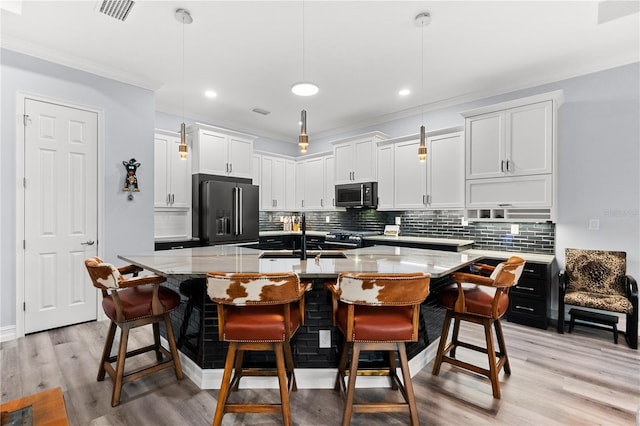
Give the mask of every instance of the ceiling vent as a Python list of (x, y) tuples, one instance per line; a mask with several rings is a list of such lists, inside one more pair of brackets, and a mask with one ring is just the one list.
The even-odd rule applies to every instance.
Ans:
[(103, 0), (99, 2), (99, 12), (106, 15), (114, 18), (121, 21), (125, 21), (127, 18), (135, 2), (131, 0)]
[(260, 108), (257, 107), (252, 109), (253, 112), (263, 115), (267, 115), (270, 114), (270, 111)]

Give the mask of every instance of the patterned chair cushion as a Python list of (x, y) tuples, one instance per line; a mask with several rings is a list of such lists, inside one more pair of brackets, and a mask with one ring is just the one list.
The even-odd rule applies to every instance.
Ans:
[(565, 252), (567, 288), (563, 301), (567, 304), (629, 314), (633, 312), (632, 302), (626, 297), (625, 281), (626, 269), (626, 253), (614, 251), (588, 250), (567, 248)]
[(565, 252), (567, 283), (567, 293), (574, 291), (604, 295), (610, 295), (625, 296), (626, 253), (624, 252), (593, 250), (587, 250), (567, 248)]

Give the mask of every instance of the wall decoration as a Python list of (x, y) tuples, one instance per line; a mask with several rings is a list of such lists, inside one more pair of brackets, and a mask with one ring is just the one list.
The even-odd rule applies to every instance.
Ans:
[(128, 200), (133, 200), (133, 194), (130, 192), (139, 192), (138, 182), (136, 174), (137, 168), (141, 167), (141, 163), (136, 162), (135, 158), (131, 158), (128, 162), (124, 161), (122, 162), (125, 168), (127, 173), (125, 179), (125, 185), (122, 191), (129, 192)]

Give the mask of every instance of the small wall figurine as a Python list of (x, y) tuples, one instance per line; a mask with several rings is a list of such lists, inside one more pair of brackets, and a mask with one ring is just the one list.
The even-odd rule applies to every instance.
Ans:
[(127, 172), (125, 180), (125, 184), (123, 190), (124, 192), (128, 191), (139, 192), (138, 183), (136, 174), (137, 168), (141, 166), (140, 162), (136, 162), (135, 158), (131, 158), (128, 162), (124, 161), (122, 162)]

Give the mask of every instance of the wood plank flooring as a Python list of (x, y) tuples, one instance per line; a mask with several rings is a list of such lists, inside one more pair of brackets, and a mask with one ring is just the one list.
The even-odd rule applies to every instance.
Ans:
[[(503, 327), (512, 369), (511, 377), (501, 373), (502, 400), (493, 400), (488, 380), (448, 365), (443, 365), (439, 376), (432, 376), (430, 364), (413, 378), (421, 424), (444, 425), (640, 425), (640, 353), (627, 347), (623, 339), (615, 346), (610, 332), (579, 327), (571, 334), (558, 335), (553, 329), (543, 330), (512, 324), (505, 321)], [(139, 425), (211, 425), (218, 391), (198, 389), (188, 378), (178, 382), (170, 369), (124, 385), (121, 404), (115, 408), (110, 407), (112, 384), (109, 378), (102, 382), (96, 381), (100, 353), (108, 327), (108, 322), (92, 322), (35, 334), (0, 344), (0, 400), (4, 402), (58, 386), (63, 389), (69, 420), (72, 425), (118, 426)], [(339, 425), (343, 406), (340, 397), (331, 390), (301, 389), (291, 395), (293, 421), (297, 425)], [(408, 425), (408, 415), (403, 413), (388, 414), (356, 414), (351, 425)], [(262, 425), (281, 424), (280, 415), (226, 414), (224, 425)], [(277, 390), (241, 390), (231, 396), (235, 399), (252, 398), (278, 400)], [(392, 391), (380, 389), (358, 389), (355, 397), (370, 400), (398, 395)], [(481, 345), (483, 332), (473, 325), (462, 324), (461, 337)], [(143, 328), (131, 331), (130, 345), (145, 345), (152, 341), (151, 333)], [(459, 349), (459, 358), (483, 363), (483, 355)], [(127, 370), (145, 361), (144, 355), (127, 361)]]

